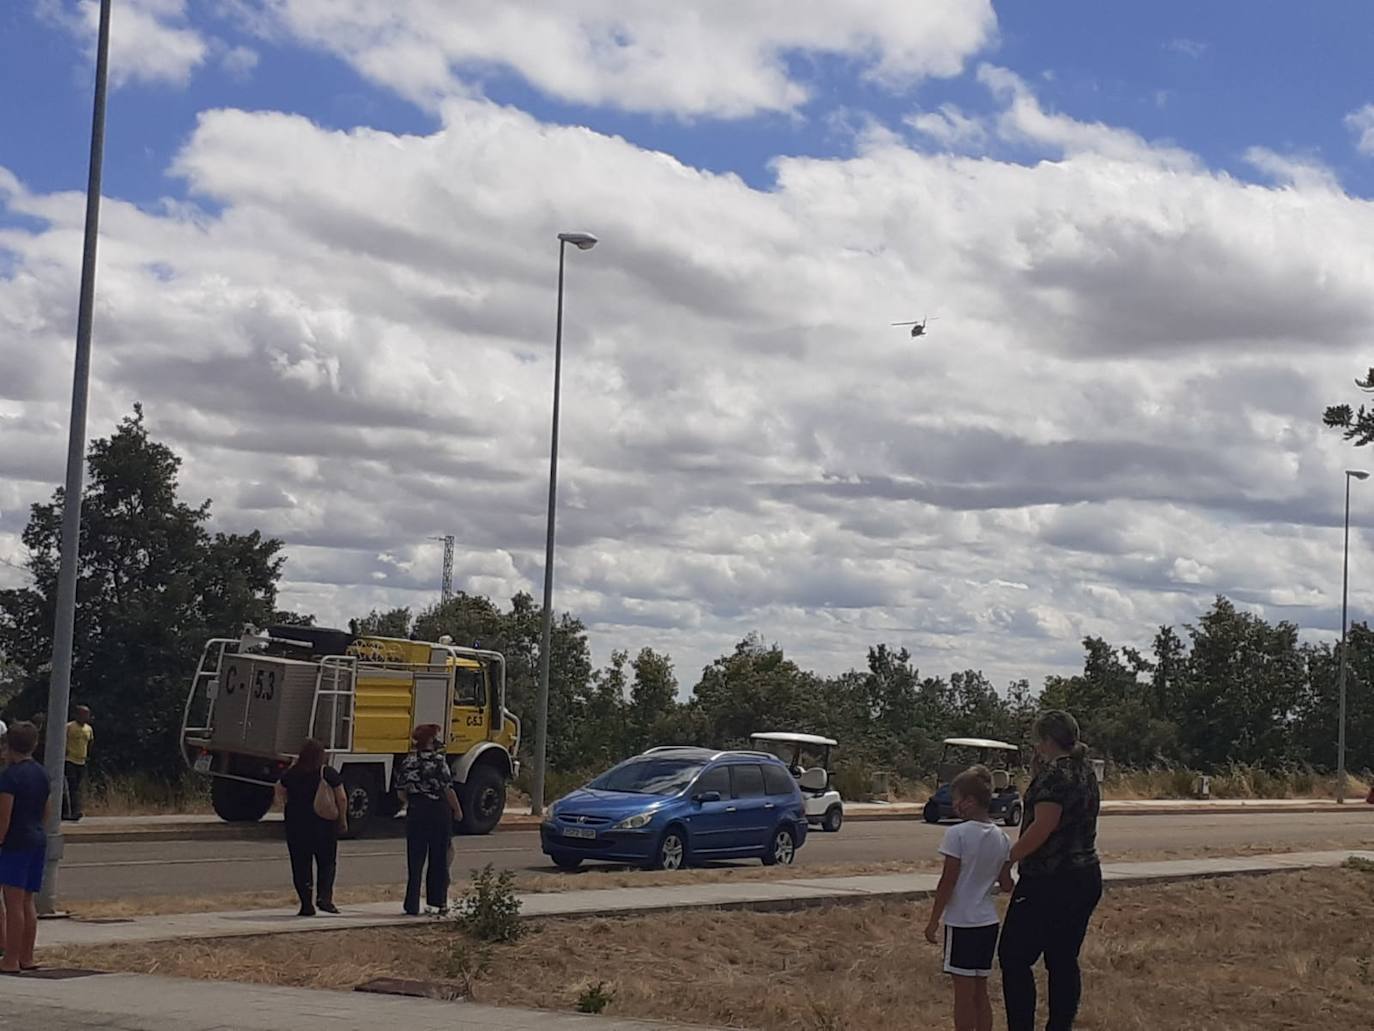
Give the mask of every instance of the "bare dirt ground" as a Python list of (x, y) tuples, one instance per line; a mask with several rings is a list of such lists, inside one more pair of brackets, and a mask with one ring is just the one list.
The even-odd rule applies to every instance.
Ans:
[[(925, 904), (888, 902), (781, 913), (699, 911), (660, 916), (539, 922), (515, 945), (495, 946), (494, 965), (476, 982), (475, 997), (482, 1002), (570, 1010), (588, 985), (602, 981), (613, 995), (609, 1015), (691, 1020), (720, 1026), (815, 1031), (942, 1031), (950, 1025), (948, 990), (937, 949), (921, 939)], [(1084, 952), (1086, 994), (1079, 1026), (1084, 1031), (1256, 1031), (1369, 1027), (1374, 1005), (1370, 928), (1374, 923), (1374, 872), (1342, 869), (1109, 889), (1097, 913)], [(188, 977), (347, 989), (377, 976), (444, 979), (454, 945), (467, 940), (451, 926), (432, 924), (412, 929), (328, 932), (260, 938), (45, 952), (43, 962)], [(996, 973), (991, 991), (1001, 998)]]

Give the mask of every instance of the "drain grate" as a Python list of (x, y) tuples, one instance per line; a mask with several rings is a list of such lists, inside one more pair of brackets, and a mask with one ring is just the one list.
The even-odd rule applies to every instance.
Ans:
[(133, 918), (127, 917), (85, 917), (78, 918), (78, 922), (85, 924), (105, 925), (108, 924), (128, 924), (134, 922)]
[(437, 982), (392, 978), (379, 978), (356, 986), (354, 990), (358, 992), (373, 994), (395, 995), (416, 998), (426, 998), (444, 1001), (456, 1001), (464, 997), (454, 985)]
[(32, 979), (53, 980), (64, 980), (96, 976), (100, 976), (106, 972), (101, 971), (72, 968), (40, 968), (39, 970), (27, 972), (21, 976)]

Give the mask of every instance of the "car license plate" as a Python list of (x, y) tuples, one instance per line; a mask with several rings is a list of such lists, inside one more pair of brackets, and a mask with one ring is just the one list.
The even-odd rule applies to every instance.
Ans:
[(583, 839), (595, 839), (597, 833), (594, 829), (579, 827), (566, 827), (563, 831), (564, 836), (572, 838)]
[(201, 773), (209, 773), (212, 761), (212, 754), (206, 753), (197, 757), (194, 764), (194, 771)]

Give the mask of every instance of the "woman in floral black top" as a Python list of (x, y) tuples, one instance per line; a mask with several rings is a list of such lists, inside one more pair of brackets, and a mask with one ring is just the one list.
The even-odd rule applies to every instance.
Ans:
[(450, 768), (441, 746), (437, 742), (440, 726), (432, 724), (416, 726), (412, 734), (414, 752), (403, 760), (397, 774), (397, 790), (403, 794), (407, 809), (407, 853), (408, 875), (404, 909), (408, 915), (419, 915), (421, 879), (423, 873), (426, 901), (430, 910), (442, 914), (447, 912), (449, 883), (449, 853), (453, 824), (461, 815)]
[(1102, 877), (1095, 843), (1101, 792), (1073, 715), (1055, 709), (1042, 714), (1034, 725), (1040, 766), (1026, 793), (1021, 837), (1011, 850), (1011, 861), (1019, 863), (1018, 879), (1003, 925), (999, 949), (1008, 1031), (1034, 1031), (1036, 1005), (1035, 964), (1043, 954), (1048, 975), (1048, 1031), (1071, 1031), (1082, 991), (1078, 957), (1092, 914), (1102, 895)]

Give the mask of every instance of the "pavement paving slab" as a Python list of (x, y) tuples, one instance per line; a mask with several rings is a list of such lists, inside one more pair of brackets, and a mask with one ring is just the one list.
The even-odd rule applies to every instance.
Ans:
[[(692, 908), (786, 908), (831, 901), (882, 898), (914, 898), (933, 894), (938, 876), (915, 873), (816, 878), (801, 877), (731, 883), (699, 883), (528, 894), (520, 896), (523, 916), (534, 918), (628, 915)], [(260, 910), (139, 917), (119, 922), (90, 922), (77, 919), (45, 921), (40, 925), (40, 948), (265, 935), (417, 924), (425, 919), (400, 915), (395, 901), (348, 906), (340, 916), (297, 917), (292, 910)], [(1352, 855), (1374, 860), (1374, 852), (1343, 849), (1253, 856), (1103, 864), (1104, 881), (1121, 883), (1203, 878), (1339, 866)]]
[(62, 980), (6, 978), (0, 1010), (0, 1028), (28, 1031), (89, 1031), (113, 1028), (122, 1031), (279, 1031), (283, 1029), (316, 1028), (331, 1031), (374, 1031), (385, 1027), (442, 1028), (446, 1031), (711, 1031), (702, 1026), (609, 1018), (395, 996), (189, 980), (126, 974), (105, 974)]

